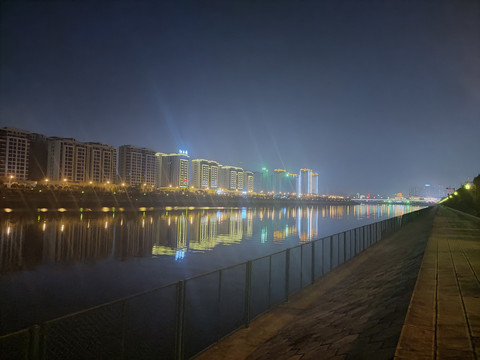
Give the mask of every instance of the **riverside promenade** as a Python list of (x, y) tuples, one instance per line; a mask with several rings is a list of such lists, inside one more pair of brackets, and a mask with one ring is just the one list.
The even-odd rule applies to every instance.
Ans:
[(334, 270), (278, 307), (254, 320), (249, 327), (236, 332), (199, 355), (197, 359), (303, 359), (441, 359), (445, 358), (478, 359), (480, 352), (480, 285), (478, 277), (480, 270), (480, 219), (448, 208), (438, 206), (422, 214), (419, 218)]

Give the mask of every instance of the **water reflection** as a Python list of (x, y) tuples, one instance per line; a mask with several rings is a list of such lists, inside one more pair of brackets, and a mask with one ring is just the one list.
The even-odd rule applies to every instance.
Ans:
[(291, 208), (254, 208), (184, 209), (159, 212), (131, 214), (123, 213), (110, 213), (69, 215), (65, 213), (53, 215), (42, 213), (35, 218), (16, 217), (10, 213), (0, 218), (1, 229), (0, 242), (0, 272), (4, 273), (34, 269), (40, 265), (57, 265), (92, 262), (104, 259), (125, 260), (129, 258), (140, 257), (171, 256), (180, 262), (190, 253), (201, 253), (213, 250), (218, 247), (252, 241), (261, 244), (282, 244), (288, 239), (296, 239), (297, 243), (305, 242), (333, 233), (336, 228), (327, 226), (327, 221), (348, 220), (339, 231), (361, 225), (351, 221), (368, 219), (372, 222), (382, 218), (399, 215), (417, 209), (409, 206), (375, 205), (358, 205), (356, 206), (323, 206)]

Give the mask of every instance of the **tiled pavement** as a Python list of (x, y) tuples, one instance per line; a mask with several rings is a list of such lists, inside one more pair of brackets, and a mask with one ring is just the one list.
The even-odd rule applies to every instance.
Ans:
[(212, 347), (197, 358), (200, 359), (303, 359), (390, 359), (394, 357), (397, 344), (402, 329), (433, 222), (438, 223), (435, 213), (437, 209), (430, 209), (415, 221), (406, 225), (396, 233), (378, 243), (328, 274), (277, 308), (253, 321), (248, 329), (241, 329)]
[(433, 228), (403, 328), (396, 352), (396, 359), (447, 359), (479, 359), (480, 352), (480, 219), (445, 207), (440, 207), (434, 220)]

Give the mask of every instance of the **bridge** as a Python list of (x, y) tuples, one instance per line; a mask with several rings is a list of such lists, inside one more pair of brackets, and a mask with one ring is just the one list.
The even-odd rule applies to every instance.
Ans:
[(354, 201), (361, 204), (380, 204), (403, 205), (410, 205), (427, 206), (435, 204), (439, 201), (439, 199), (433, 198), (416, 199), (398, 198), (365, 198), (361, 199), (351, 199)]

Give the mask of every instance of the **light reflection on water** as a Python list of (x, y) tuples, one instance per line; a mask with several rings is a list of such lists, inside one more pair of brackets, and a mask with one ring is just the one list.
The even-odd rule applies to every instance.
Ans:
[(359, 205), (355, 206), (320, 206), (280, 208), (216, 208), (182, 209), (158, 212), (79, 214), (75, 215), (61, 214), (52, 215), (43, 213), (34, 218), (15, 217), (11, 214), (1, 219), (0, 254), (0, 272), (4, 274), (11, 272), (34, 269), (42, 264), (52, 266), (112, 259), (123, 261), (132, 258), (143, 258), (165, 256), (170, 256), (180, 261), (193, 254), (210, 252), (214, 249), (236, 244), (243, 256), (239, 260), (247, 260), (251, 251), (251, 257), (259, 256), (291, 246), (387, 217), (397, 216), (416, 209), (418, 207), (393, 205)]
[(298, 244), (419, 209), (413, 206), (389, 205), (357, 205), (353, 206), (315, 206), (296, 208), (220, 208), (174, 209), (156, 212), (79, 214), (59, 213), (41, 213), (35, 217), (23, 217), (10, 213), (0, 216), (0, 335), (27, 327), (37, 323), (157, 287), (195, 275), (270, 254)]

